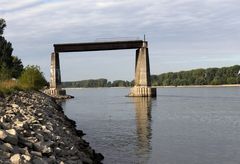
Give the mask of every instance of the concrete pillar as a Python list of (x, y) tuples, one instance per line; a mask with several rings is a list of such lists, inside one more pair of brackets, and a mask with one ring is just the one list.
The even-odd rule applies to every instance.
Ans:
[(138, 97), (156, 97), (156, 88), (152, 88), (151, 85), (150, 65), (149, 62), (149, 55), (148, 50), (147, 43), (145, 40), (142, 47), (136, 50), (136, 54), (135, 69), (135, 82), (134, 86), (131, 90), (129, 96)]
[(143, 47), (136, 50), (136, 56), (135, 73), (135, 86), (151, 86), (150, 71), (149, 58), (148, 49), (147, 47)]
[(51, 58), (50, 75), (50, 95), (54, 96), (65, 95), (66, 93), (66, 91), (64, 90), (62, 90), (61, 85), (61, 75), (60, 68), (59, 53), (53, 53), (51, 54)]
[(52, 53), (51, 56), (51, 60), (50, 75), (50, 88), (61, 89), (61, 74), (60, 69), (59, 54), (57, 53)]

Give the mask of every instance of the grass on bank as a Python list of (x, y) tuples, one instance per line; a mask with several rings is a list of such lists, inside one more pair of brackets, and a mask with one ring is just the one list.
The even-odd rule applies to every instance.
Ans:
[(16, 80), (8, 80), (0, 82), (0, 95), (3, 95), (12, 93), (14, 91), (19, 90), (23, 90), (23, 87), (19, 84), (18, 84)]
[(38, 88), (32, 87), (33, 86), (27, 84), (23, 84), (16, 80), (8, 80), (0, 82), (0, 96), (8, 95), (14, 92), (15, 91), (19, 91), (34, 90), (38, 90)]
[(48, 84), (41, 71), (40, 72), (40, 67), (36, 66), (26, 66), (21, 74), (21, 75), (18, 79), (14, 79), (0, 80), (0, 95), (4, 95), (9, 94), (17, 90), (39, 90), (41, 89)]
[(22, 84), (16, 80), (8, 80), (0, 82), (0, 95), (7, 95), (15, 91), (16, 91), (30, 90), (35, 89), (30, 86), (26, 84)]

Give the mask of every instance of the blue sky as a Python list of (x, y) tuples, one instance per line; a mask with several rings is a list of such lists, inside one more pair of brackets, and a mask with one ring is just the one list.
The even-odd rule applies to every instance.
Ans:
[[(0, 0), (0, 17), (5, 19), (7, 23), (7, 27), (4, 34), (7, 39), (13, 43), (14, 50), (14, 54), (20, 57), (25, 65), (32, 64), (39, 65), (47, 78), (49, 80), (50, 54), (53, 50), (53, 43), (82, 42), (90, 42), (100, 38), (117, 38), (121, 37), (140, 38), (145, 34), (149, 43), (149, 47), (151, 70), (152, 75), (172, 71), (187, 70), (195, 68), (220, 67), (240, 64), (240, 0), (117, 0), (20, 0)], [(121, 79), (130, 80), (134, 77), (135, 50), (123, 50), (121, 51), (110, 51), (75, 53), (65, 53), (60, 55), (62, 76), (63, 81), (105, 77), (111, 80)]]

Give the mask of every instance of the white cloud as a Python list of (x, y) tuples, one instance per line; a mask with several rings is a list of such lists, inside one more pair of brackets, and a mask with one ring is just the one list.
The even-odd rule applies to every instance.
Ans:
[(1, 9), (0, 7), (0, 12), (9, 12), (19, 9), (23, 8), (28, 7), (35, 4), (40, 2), (40, 0), (24, 0), (18, 1), (20, 0), (1, 0), (0, 3)]

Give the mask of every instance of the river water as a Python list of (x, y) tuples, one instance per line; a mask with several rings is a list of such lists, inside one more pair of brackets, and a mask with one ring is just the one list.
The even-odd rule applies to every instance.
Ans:
[(68, 89), (67, 93), (76, 97), (74, 99), (68, 100), (62, 104), (66, 115), (77, 122), (77, 127), (87, 133), (84, 137), (97, 152), (101, 152), (105, 157), (103, 163), (109, 164), (114, 163), (126, 164), (130, 163), (151, 164), (240, 164), (240, 88), (236, 87), (230, 87), (228, 88), (157, 88), (158, 95), (156, 99), (146, 98), (137, 98), (123, 97), (129, 93), (129, 88), (111, 88), (89, 89)]

